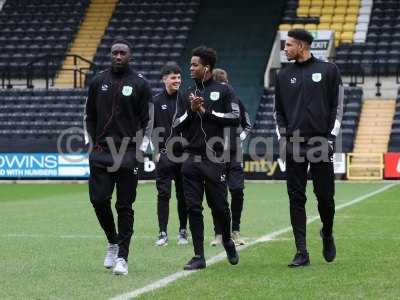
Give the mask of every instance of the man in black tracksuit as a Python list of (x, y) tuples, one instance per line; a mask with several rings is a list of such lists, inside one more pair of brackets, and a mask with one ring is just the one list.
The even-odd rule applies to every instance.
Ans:
[[(100, 224), (109, 242), (104, 263), (105, 268), (113, 268), (113, 273), (119, 275), (125, 275), (129, 272), (127, 262), (130, 242), (133, 231), (134, 216), (132, 206), (136, 196), (137, 178), (137, 163), (136, 148), (142, 139), (134, 139), (138, 132), (146, 129), (149, 124), (150, 104), (152, 97), (151, 89), (145, 79), (130, 68), (129, 63), (131, 52), (129, 43), (123, 40), (117, 40), (112, 44), (111, 51), (112, 67), (96, 76), (89, 88), (85, 114), (85, 123), (87, 132), (94, 146), (89, 158), (90, 169), (89, 188), (90, 199)], [(117, 198), (115, 206), (118, 216), (118, 231), (117, 233), (111, 208), (111, 199), (115, 185)]]
[(296, 60), (293, 64), (280, 71), (276, 84), (275, 99), (275, 116), (277, 124), (277, 131), (281, 141), (286, 140), (286, 164), (287, 188), (290, 201), (290, 214), (297, 251), (293, 260), (288, 266), (293, 267), (304, 266), (310, 263), (306, 245), (306, 214), (305, 209), (306, 197), (305, 192), (307, 180), (307, 169), (309, 165), (313, 180), (314, 192), (317, 198), (320, 217), (323, 225), (320, 232), (323, 242), (323, 255), (326, 261), (330, 262), (334, 260), (336, 252), (332, 231), (335, 209), (334, 194), (333, 144), (339, 130), (342, 117), (343, 101), (344, 92), (339, 71), (335, 64), (321, 61), (313, 57), (309, 50), (313, 39), (310, 33), (304, 30), (297, 29), (289, 31), (285, 46), (285, 51), (289, 60)]
[(212, 79), (212, 73), (216, 60), (216, 52), (212, 49), (203, 47), (193, 49), (190, 68), (191, 76), (195, 81), (195, 87), (189, 89), (187, 93), (181, 97), (178, 107), (178, 112), (173, 125), (178, 132), (182, 132), (187, 143), (184, 147), (185, 154), (188, 156), (182, 166), (184, 193), (188, 209), (190, 229), (192, 236), (195, 256), (185, 265), (184, 270), (193, 270), (207, 267), (204, 256), (204, 231), (202, 199), (205, 191), (211, 209), (214, 213), (221, 227), (223, 244), (230, 264), (237, 264), (239, 259), (234, 243), (231, 238), (231, 222), (229, 206), (227, 199), (225, 167), (224, 160), (220, 159), (224, 152), (224, 128), (239, 125), (239, 109), (236, 96), (229, 85), (218, 83)]
[[(186, 227), (187, 225), (187, 210), (183, 192), (181, 168), (183, 163), (174, 162), (173, 158), (182, 156), (183, 148), (181, 141), (176, 141), (177, 135), (175, 131), (172, 127), (172, 122), (176, 112), (176, 106), (178, 99), (179, 88), (181, 84), (181, 70), (176, 63), (168, 63), (162, 68), (161, 73), (165, 89), (154, 98), (154, 132), (158, 134), (157, 138), (159, 142), (156, 146), (157, 150), (156, 159), (156, 184), (158, 192), (157, 204), (157, 208), (159, 227), (159, 236), (156, 242), (156, 246), (165, 246), (168, 242), (167, 228), (169, 215), (169, 201), (171, 197), (171, 183), (174, 179), (176, 193), (179, 221), (180, 222), (178, 240), (178, 245), (183, 245), (188, 244)], [(167, 148), (167, 143), (173, 143), (171, 151)], [(172, 154), (173, 156), (167, 154)]]
[[(231, 206), (232, 228), (232, 238), (236, 245), (243, 245), (245, 244), (244, 240), (240, 237), (240, 225), (244, 199), (244, 174), (242, 164), (242, 143), (246, 138), (250, 132), (251, 128), (250, 118), (242, 102), (238, 99), (240, 114), (240, 127), (234, 127), (230, 129), (229, 146), (229, 161), (226, 163), (227, 183), (231, 196)], [(217, 68), (213, 70), (213, 77), (215, 81), (223, 83), (228, 83), (228, 76), (225, 70)], [(214, 215), (213, 215), (215, 238), (211, 243), (212, 247), (220, 244), (222, 240), (221, 229)]]

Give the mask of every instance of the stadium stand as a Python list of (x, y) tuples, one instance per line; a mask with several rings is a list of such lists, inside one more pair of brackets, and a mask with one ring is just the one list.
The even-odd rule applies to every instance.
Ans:
[(64, 90), (52, 89), (48, 90), (42, 89), (27, 90), (27, 89), (12, 89), (8, 90), (0, 90), (0, 107), (2, 108), (0, 114), (0, 152), (53, 152), (57, 150), (57, 138), (62, 130), (72, 127), (77, 127), (82, 128), (82, 114), (83, 114), (86, 91), (82, 89), (62, 89)]
[[(107, 68), (110, 64), (110, 44), (116, 38), (122, 36), (134, 45), (134, 57), (133, 66), (148, 78), (155, 93), (161, 90), (160, 69), (167, 61), (178, 60), (184, 47), (198, 10), (199, 1), (186, 2), (177, 0), (153, 2), (120, 0), (117, 5), (98, 48), (94, 60), (97, 66), (92, 68), (93, 72)], [(71, 127), (82, 127), (83, 105), (86, 94), (85, 89), (69, 89), (62, 88), (46, 90), (37, 89), (29, 90), (0, 90), (0, 105), (2, 109), (0, 116), (0, 152), (49, 152), (57, 150), (57, 138), (62, 131)], [(70, 21), (69, 17), (79, 16), (71, 31), (72, 26), (66, 27), (66, 32), (70, 33), (67, 40), (65, 35), (60, 33), (57, 40), (47, 31), (40, 35), (36, 32), (45, 28), (40, 25), (29, 37), (38, 36), (39, 43), (33, 44), (38, 52), (31, 52), (31, 45), (25, 46), (27, 56), (37, 53), (32, 59), (47, 54), (60, 54), (51, 64), (50, 77), (56, 76), (73, 36), (78, 30), (79, 24), (83, 22), (75, 41), (81, 41), (88, 33), (84, 31), (95, 20), (100, 22), (100, 26), (104, 26), (104, 20), (98, 20), (106, 16), (102, 9), (110, 6), (108, 0), (94, 0), (88, 9), (88, 1), (79, 1), (63, 12), (63, 3), (57, 0), (52, 4), (45, 2), (35, 2), (28, 5), (23, 1), (10, 5), (8, 0), (5, 5), (6, 12), (1, 14), (0, 20), (17, 26), (13, 16), (28, 18), (22, 11), (26, 7), (29, 12), (35, 15), (32, 22), (44, 22), (49, 30), (59, 29), (57, 24), (64, 21), (68, 26)], [(94, 42), (88, 42), (80, 49), (74, 42), (68, 54), (78, 54), (90, 60), (90, 49), (86, 49), (88, 44), (94, 45)], [(14, 69), (12, 76), (24, 76), (26, 63), (31, 60), (25, 60)], [(45, 64), (35, 64), (37, 76), (45, 75)], [(26, 39), (25, 34), (16, 34), (14, 49), (16, 44)], [(3, 63), (8, 67), (10, 59), (3, 55), (0, 59), (4, 57)], [(11, 32), (5, 36), (2, 31), (6, 31), (3, 27), (0, 31), (0, 38), (11, 36)], [(41, 43), (47, 45), (48, 52), (41, 51)], [(64, 47), (58, 52), (54, 50), (59, 43)], [(63, 78), (60, 87), (71, 82)], [(13, 58), (10, 64), (16, 64)], [(83, 17), (87, 9), (86, 19)], [(102, 30), (96, 30), (95, 35)], [(94, 11), (95, 17), (90, 13)], [(49, 39), (53, 44), (49, 45)], [(75, 11), (79, 9), (79, 14)]]
[[(64, 56), (73, 37), (77, 31), (80, 23), (84, 15), (89, 0), (45, 0), (41, 1), (37, 0), (21, 0), (19, 1), (6, 1), (0, 13), (0, 74), (13, 78), (21, 78), (27, 76), (27, 64), (46, 55), (55, 55), (49, 62), (48, 70), (50, 77), (54, 77), (55, 74), (60, 67)], [(35, 65), (33, 76), (38, 78), (46, 76), (47, 70), (47, 65), (45, 60), (39, 60)]]
[(83, 21), (75, 38), (68, 52), (69, 55), (79, 55), (84, 59), (76, 59), (75, 57), (71, 56), (66, 57), (63, 63), (63, 70), (58, 73), (55, 84), (59, 87), (66, 85), (68, 88), (78, 84), (74, 80), (74, 73), (70, 71), (75, 69), (75, 63), (83, 74), (90, 69), (90, 61), (93, 61), (94, 56), (99, 45), (102, 37), (111, 17), (118, 0), (91, 0)]
[(217, 50), (218, 54), (218, 66), (227, 70), (230, 82), (245, 105), (252, 119), (254, 119), (258, 104), (263, 88), (262, 80), (269, 55), (280, 20), (283, 7), (285, 1), (255, 1), (248, 5), (239, 0), (229, 1), (202, 0), (198, 18), (199, 22), (195, 23), (189, 40), (184, 52), (179, 61), (184, 71), (184, 78), (189, 78), (188, 73), (191, 50), (195, 47), (204, 44)]
[(391, 0), (341, 0), (337, 1), (331, 0), (288, 0), (280, 30), (289, 30), (293, 28), (304, 28), (310, 30), (335, 30), (335, 37), (336, 55), (335, 60), (344, 75), (348, 75), (354, 71), (368, 75), (374, 75), (379, 74), (383, 76), (394, 75), (398, 72), (400, 61), (399, 38), (400, 21), (398, 17), (400, 10), (400, 2)]
[[(344, 112), (340, 134), (341, 138), (342, 147), (341, 151), (345, 153), (352, 152), (354, 144), (354, 140), (357, 130), (362, 104), (362, 88), (357, 88), (347, 87), (345, 89)], [(252, 133), (253, 137), (261, 136), (273, 140), (273, 149), (276, 156), (279, 152), (279, 149), (274, 118), (273, 119), (274, 101), (274, 89), (265, 89), (260, 101), (259, 108), (257, 112), (256, 119)], [(262, 152), (264, 149), (258, 149), (258, 152)]]
[[(366, 39), (365, 43), (343, 44), (337, 48), (337, 64), (347, 71), (349, 67), (344, 65), (350, 61), (352, 65), (360, 64), (366, 75), (375, 75), (378, 73), (381, 75), (394, 75), (398, 70), (398, 66), (400, 62), (400, 52), (399, 48), (400, 44), (399, 40), (400, 18), (398, 18), (400, 11), (400, 4), (398, 1), (384, 0), (386, 1), (378, 0), (373, 1), (371, 16), (368, 28), (364, 24), (362, 28), (366, 29)], [(368, 13), (368, 10), (371, 6), (366, 6), (362, 12)], [(363, 19), (367, 22), (367, 16)]]
[(353, 152), (356, 153), (385, 153), (388, 149), (388, 145), (391, 125), (395, 109), (395, 101), (387, 99), (383, 100), (379, 99), (366, 99), (363, 104), (361, 114), (360, 122), (359, 122), (357, 135), (355, 139), (355, 146)]
[(287, 4), (282, 21), (283, 22), (280, 26), (280, 30), (288, 30), (292, 28), (304, 28), (308, 30), (333, 30), (335, 33), (335, 45), (337, 46), (341, 43), (349, 43), (353, 42), (354, 35), (358, 19), (360, 4), (361, 0), (298, 0), (300, 1), (290, 0)]
[(396, 101), (396, 106), (392, 124), (390, 137), (389, 144), (389, 152), (400, 152), (400, 91), (399, 89), (398, 94)]
[(162, 89), (160, 78), (160, 68), (168, 61), (175, 61), (179, 60), (186, 43), (194, 21), (198, 12), (199, 4), (198, 0), (189, 2), (176, 0), (166, 2), (162, 1), (155, 2), (135, 0), (120, 0), (117, 5), (103, 37), (100, 45), (97, 50), (94, 60), (96, 68), (92, 70), (92, 74), (98, 70), (107, 68), (110, 64), (110, 45), (115, 38), (122, 36), (134, 45), (133, 61), (133, 65), (137, 71), (143, 74), (150, 82), (154, 92), (158, 92)]

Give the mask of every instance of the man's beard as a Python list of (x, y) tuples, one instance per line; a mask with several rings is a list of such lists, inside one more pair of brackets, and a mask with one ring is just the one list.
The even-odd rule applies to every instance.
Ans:
[(128, 67), (128, 64), (112, 64), (112, 68), (113, 72), (118, 73), (120, 73), (126, 71)]

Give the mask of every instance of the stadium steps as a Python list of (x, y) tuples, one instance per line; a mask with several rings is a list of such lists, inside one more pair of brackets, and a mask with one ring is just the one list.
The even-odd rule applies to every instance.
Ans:
[(387, 149), (393, 116), (395, 111), (395, 100), (366, 100), (363, 104), (358, 130), (355, 142), (354, 153), (383, 153), (387, 151)]
[(190, 78), (188, 73), (191, 51), (195, 47), (202, 45), (214, 48), (218, 55), (217, 67), (225, 69), (228, 73), (229, 80), (237, 94), (246, 107), (252, 120), (255, 121), (255, 116), (264, 87), (263, 82), (264, 74), (269, 55), (279, 24), (285, 1), (255, 1), (250, 4), (239, 0), (224, 1), (202, 0), (200, 6), (199, 14), (195, 23), (187, 45), (179, 63), (184, 69), (184, 78)]
[[(97, 48), (99, 45), (106, 28), (112, 15), (118, 0), (92, 0), (88, 8), (84, 19), (80, 27), (75, 39), (68, 52), (68, 54), (74, 54), (79, 55), (88, 60), (93, 61)], [(73, 73), (72, 71), (61, 70), (58, 75), (55, 82), (56, 87), (73, 87), (74, 82)], [(74, 69), (75, 67), (74, 62), (72, 57), (66, 57), (63, 63), (63, 69)], [(89, 68), (89, 64), (81, 60), (79, 60), (77, 64), (77, 68)], [(84, 78), (82, 78), (82, 82), (84, 82)]]
[(381, 164), (381, 155), (387, 151), (393, 117), (395, 110), (395, 100), (366, 100), (363, 104), (362, 110), (354, 147), (353, 156), (351, 163), (353, 167), (350, 176), (362, 178), (379, 178), (379, 175), (382, 168)]

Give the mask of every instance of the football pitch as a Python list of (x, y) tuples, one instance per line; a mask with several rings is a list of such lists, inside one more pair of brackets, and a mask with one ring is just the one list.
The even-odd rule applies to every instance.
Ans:
[[(181, 272), (183, 266), (193, 255), (192, 246), (178, 246), (176, 242), (178, 223), (175, 198), (171, 199), (168, 246), (159, 248), (154, 246), (158, 231), (156, 209), (156, 191), (154, 183), (139, 184), (135, 205), (135, 232), (131, 245), (129, 261), (129, 275), (121, 277), (114, 276), (102, 266), (106, 242), (88, 198), (87, 185), (81, 184), (0, 184), (0, 299), (106, 299), (137, 295), (143, 299), (400, 299), (400, 233), (399, 229), (400, 201), (400, 186), (391, 182), (376, 182), (360, 183), (338, 182), (336, 186), (336, 204), (335, 235), (337, 250), (337, 259), (331, 264), (324, 262), (321, 252), (322, 246), (319, 236), (320, 222), (317, 218), (317, 206), (310, 182), (308, 186), (308, 242), (311, 262), (311, 266), (298, 269), (288, 269), (287, 264), (292, 258), (295, 251), (290, 229), (288, 204), (285, 183), (247, 183), (241, 230), (242, 235), (250, 245), (240, 251), (240, 263), (232, 267), (225, 258), (203, 270), (193, 273)], [(222, 247), (210, 247), (209, 243), (213, 237), (212, 226), (209, 209), (205, 206), (205, 250), (207, 259), (213, 258), (223, 251)], [(168, 279), (174, 280), (163, 288), (152, 290), (156, 285), (165, 285)]]

